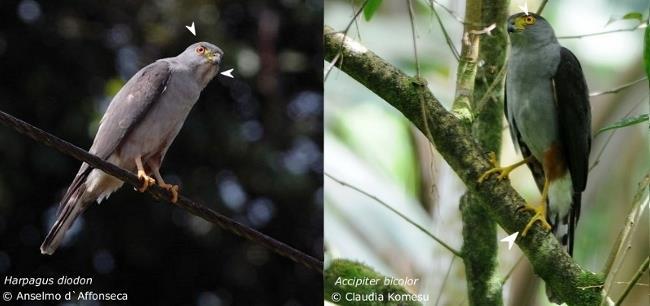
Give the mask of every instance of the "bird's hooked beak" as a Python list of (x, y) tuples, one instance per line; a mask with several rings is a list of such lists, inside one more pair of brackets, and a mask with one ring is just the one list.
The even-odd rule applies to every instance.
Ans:
[(216, 51), (206, 50), (206, 51), (204, 54), (204, 55), (208, 61), (212, 64), (217, 65), (219, 64), (223, 55), (223, 53)]
[(521, 18), (513, 18), (509, 20), (508, 19), (507, 30), (510, 33), (518, 32), (522, 32), (525, 28), (524, 20)]

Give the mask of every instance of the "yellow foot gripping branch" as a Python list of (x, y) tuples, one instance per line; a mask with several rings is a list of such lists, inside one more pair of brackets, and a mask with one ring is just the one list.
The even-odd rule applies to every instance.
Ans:
[(155, 179), (151, 178), (152, 177), (147, 176), (144, 170), (138, 170), (138, 171), (137, 175), (139, 180), (143, 182), (143, 186), (137, 189), (140, 192), (144, 192), (149, 188), (147, 187), (151, 186), (155, 184)]
[(532, 155), (518, 162), (508, 166), (502, 167), (499, 166), (496, 155), (493, 151), (489, 153), (490, 159), (491, 164), (492, 162), (493, 168), (487, 171), (480, 176), (477, 183), (483, 183), (491, 174), (498, 173), (497, 179), (502, 180), (508, 177), (509, 173), (518, 167), (530, 161)]

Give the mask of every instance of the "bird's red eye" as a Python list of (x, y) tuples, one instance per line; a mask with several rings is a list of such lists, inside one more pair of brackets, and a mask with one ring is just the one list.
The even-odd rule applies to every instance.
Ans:
[(200, 54), (203, 54), (205, 52), (205, 48), (201, 46), (200, 46), (196, 48), (196, 52)]

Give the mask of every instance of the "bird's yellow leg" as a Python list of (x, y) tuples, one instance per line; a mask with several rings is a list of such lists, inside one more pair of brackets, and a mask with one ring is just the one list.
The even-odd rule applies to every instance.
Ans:
[(158, 170), (154, 168), (153, 173), (158, 183), (158, 186), (170, 192), (172, 196), (171, 199), (171, 203), (175, 203), (178, 201), (179, 187), (178, 185), (174, 185), (166, 183), (163, 179)]
[(146, 174), (142, 163), (141, 156), (136, 156), (135, 161), (137, 169), (137, 175), (139, 180), (143, 182), (143, 186), (137, 189), (139, 192), (143, 192), (147, 190), (149, 186), (155, 184), (155, 180)]
[(498, 181), (508, 177), (509, 173), (518, 167), (532, 160), (533, 156), (531, 155), (524, 159), (518, 162), (508, 166), (500, 167), (497, 160), (495, 152), (490, 152), (490, 160), (493, 165), (493, 168), (487, 171), (480, 176), (477, 183), (481, 183), (487, 179), (491, 174), (496, 173), (500, 173), (497, 177)]
[(535, 214), (530, 220), (522, 232), (522, 236), (526, 236), (527, 232), (533, 225), (537, 221), (539, 221), (542, 227), (546, 230), (550, 230), (551, 226), (548, 222), (546, 218), (547, 214), (546, 215), (548, 194), (549, 183), (548, 179), (545, 179), (544, 188), (543, 186), (541, 205), (531, 205), (527, 204), (521, 209), (531, 211)]

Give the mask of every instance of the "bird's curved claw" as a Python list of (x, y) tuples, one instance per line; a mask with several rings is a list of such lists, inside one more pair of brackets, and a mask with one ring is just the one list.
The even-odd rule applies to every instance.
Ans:
[(532, 155), (518, 162), (508, 166), (503, 167), (499, 166), (497, 158), (495, 152), (490, 152), (489, 155), (490, 163), (494, 166), (492, 168), (482, 174), (478, 179), (479, 184), (484, 182), (488, 177), (494, 173), (498, 173), (497, 180), (502, 180), (508, 178), (509, 174), (515, 169), (520, 166), (530, 161)]
[(170, 192), (172, 196), (170, 200), (172, 203), (176, 203), (178, 200), (179, 190), (179, 186), (165, 183), (161, 183), (163, 184), (159, 184), (159, 188), (160, 187)]
[(496, 155), (494, 152), (490, 152), (489, 155), (490, 163), (492, 164), (493, 168), (490, 169), (482, 174), (478, 179), (478, 183), (483, 183), (491, 174), (496, 173), (500, 173), (497, 177), (498, 180), (502, 180), (504, 178), (508, 177), (509, 172), (513, 170), (510, 169), (506, 169), (509, 167), (503, 167), (503, 168), (499, 166)]
[(546, 219), (546, 206), (544, 202), (542, 202), (541, 205), (536, 205), (538, 206), (532, 205), (527, 204), (519, 208), (518, 210), (524, 210), (531, 211), (535, 214), (529, 221), (522, 232), (522, 237), (526, 235), (536, 221), (539, 221), (544, 230), (548, 231), (552, 228)]
[(156, 183), (155, 179), (154, 179), (147, 175), (146, 174), (143, 170), (138, 170), (138, 171), (137, 175), (139, 180), (142, 181), (142, 187), (136, 189), (140, 192), (145, 192), (148, 188), (148, 187), (153, 185)]

